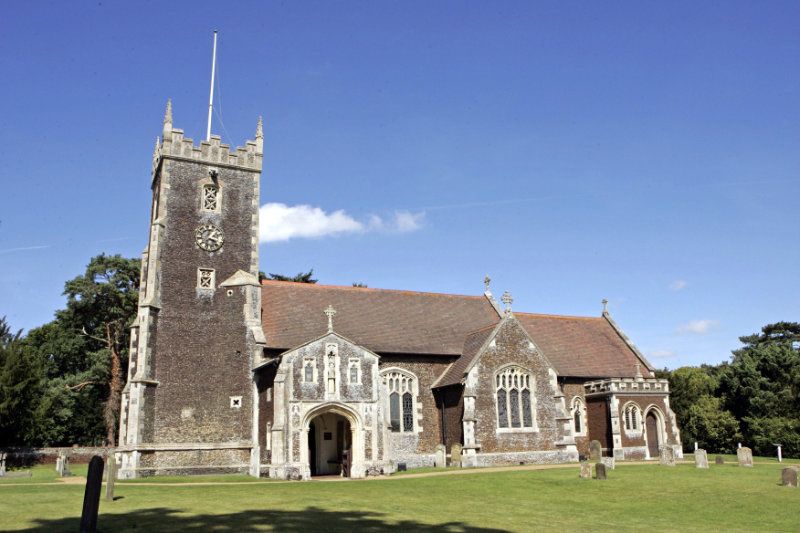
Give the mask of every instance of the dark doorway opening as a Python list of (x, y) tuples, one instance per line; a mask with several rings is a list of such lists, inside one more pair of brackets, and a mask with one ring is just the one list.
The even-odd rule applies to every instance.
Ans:
[(651, 410), (646, 417), (646, 429), (648, 449), (650, 457), (655, 458), (659, 456), (660, 442), (660, 437), (658, 427), (658, 420), (655, 414)]

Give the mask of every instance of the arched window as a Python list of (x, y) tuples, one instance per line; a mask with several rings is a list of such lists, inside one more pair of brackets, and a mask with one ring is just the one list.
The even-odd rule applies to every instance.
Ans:
[(623, 412), (624, 425), (626, 432), (641, 432), (642, 430), (641, 411), (637, 404), (629, 403), (624, 407)]
[(574, 435), (585, 435), (586, 429), (586, 408), (583, 399), (577, 396), (572, 401), (571, 409), (573, 421), (573, 427)]
[(383, 383), (388, 393), (389, 403), (389, 427), (392, 432), (415, 432), (415, 410), (416, 396), (418, 392), (416, 376), (398, 369), (390, 369), (383, 374)]
[(512, 366), (504, 369), (495, 375), (497, 411), (497, 424), (499, 429), (522, 429), (535, 427), (533, 415), (531, 377), (525, 370), (519, 367)]

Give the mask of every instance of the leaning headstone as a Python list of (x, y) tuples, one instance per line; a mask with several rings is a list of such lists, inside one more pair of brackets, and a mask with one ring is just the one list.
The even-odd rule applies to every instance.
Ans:
[(116, 466), (114, 457), (113, 453), (109, 453), (107, 461), (107, 471), (105, 493), (105, 499), (108, 501), (114, 501), (114, 493), (116, 473)]
[(62, 477), (67, 477), (72, 475), (72, 474), (69, 467), (69, 454), (65, 452), (62, 461)]
[(614, 470), (615, 468), (615, 458), (613, 457), (603, 457), (602, 459), (601, 457), (601, 462), (605, 465), (607, 469)]
[(91, 460), (89, 464), (82, 511), (81, 517), (80, 528), (80, 533), (95, 533), (97, 529), (97, 521), (104, 466), (102, 458), (96, 455)]
[(798, 487), (798, 469), (795, 467), (790, 467), (782, 469), (781, 484), (783, 486)]
[(724, 459), (721, 455), (717, 455), (715, 459), (715, 464), (719, 465), (723, 465), (725, 463)]
[(591, 471), (591, 464), (585, 461), (580, 463), (580, 479), (591, 479), (592, 472)]
[(694, 455), (696, 468), (705, 469), (709, 469), (707, 454), (706, 450), (702, 449), (697, 449)]
[(462, 465), (462, 448), (461, 444), (455, 444), (451, 446), (451, 466), (460, 468)]
[(60, 451), (59, 454), (56, 459), (56, 462), (55, 469), (58, 476), (61, 477), (62, 473), (62, 457)]
[(597, 463), (595, 466), (595, 474), (596, 479), (600, 480), (604, 480), (607, 479), (606, 470), (606, 466), (602, 463)]
[(444, 444), (438, 444), (435, 449), (434, 466), (438, 468), (442, 468), (446, 466), (446, 448)]
[(675, 454), (674, 450), (671, 446), (665, 445), (660, 447), (659, 461), (662, 466), (676, 466)]
[(602, 454), (602, 447), (601, 443), (597, 440), (592, 440), (589, 445), (590, 461), (600, 461)]
[(5, 452), (1, 452), (0, 455), (0, 477), (4, 477), (6, 474), (6, 459), (7, 455)]
[(737, 449), (737, 455), (739, 466), (746, 467), (752, 467), (753, 465), (752, 450), (748, 447), (742, 447)]

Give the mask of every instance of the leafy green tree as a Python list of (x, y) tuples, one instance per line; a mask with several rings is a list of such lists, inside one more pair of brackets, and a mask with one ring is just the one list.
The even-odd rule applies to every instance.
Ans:
[(699, 397), (683, 411), (683, 422), (679, 421), (684, 448), (692, 449), (694, 441), (698, 443), (699, 447), (712, 452), (723, 453), (734, 453), (737, 443), (741, 438), (739, 431), (739, 423), (730, 411), (723, 409), (722, 399), (708, 394), (704, 394)]
[(313, 278), (313, 268), (307, 272), (301, 272), (293, 276), (288, 276), (280, 274), (269, 273), (267, 277), (261, 277), (261, 279), (267, 279), (279, 281), (284, 281), (315, 284), (318, 280)]
[(41, 389), (42, 375), (40, 361), (26, 351), (22, 341), (22, 331), (13, 334), (4, 316), (0, 321), (0, 446), (17, 445), (26, 444), (35, 434), (36, 423), (35, 412)]
[(787, 456), (800, 456), (800, 324), (791, 322), (780, 322), (764, 326), (761, 333), (740, 337), (743, 347), (734, 351), (732, 361), (724, 370), (720, 379), (720, 388), (726, 399), (727, 406), (741, 422), (744, 441), (752, 446), (756, 453), (763, 455), (774, 455), (775, 449), (774, 444), (781, 443)]

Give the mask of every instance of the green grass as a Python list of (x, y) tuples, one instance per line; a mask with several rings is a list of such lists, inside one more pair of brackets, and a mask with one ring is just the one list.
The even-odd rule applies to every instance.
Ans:
[[(673, 468), (654, 465), (619, 465), (605, 481), (578, 479), (578, 468), (460, 474), (370, 481), (267, 483), (263, 484), (229, 483), (218, 485), (139, 485), (131, 483), (117, 485), (117, 501), (101, 503), (99, 523), (100, 531), (308, 531), (385, 532), (397, 526), (406, 531), (631, 531), (798, 531), (796, 510), (800, 508), (800, 490), (778, 485), (782, 465), (765, 463), (748, 469), (728, 464), (701, 471), (686, 463)], [(77, 485), (0, 485), (0, 529), (39, 531), (76, 531), (83, 497), (83, 486)]]
[[(31, 472), (31, 477), (0, 477), (0, 486), (7, 484), (32, 483), (57, 483), (58, 481), (54, 465), (49, 464), (47, 465), (38, 465), (28, 469), (17, 469), (9, 470), (9, 473), (24, 472)], [(70, 470), (74, 476), (81, 476), (85, 477), (87, 472), (88, 464), (71, 464)]]

